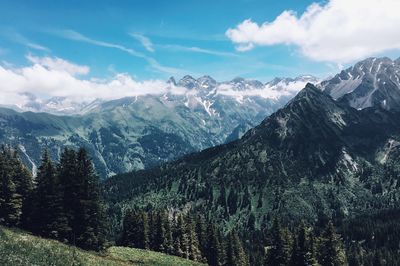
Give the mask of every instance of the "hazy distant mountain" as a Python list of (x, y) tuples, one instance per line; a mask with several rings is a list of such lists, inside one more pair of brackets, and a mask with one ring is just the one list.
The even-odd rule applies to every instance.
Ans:
[[(170, 88), (179, 87), (186, 89), (188, 91), (176, 93), (171, 90), (168, 96), (176, 101), (180, 100), (182, 104), (187, 104), (194, 101), (205, 106), (213, 102), (218, 101), (217, 96), (224, 95), (235, 99), (241, 101), (246, 98), (256, 98), (261, 97), (270, 101), (276, 101), (282, 98), (293, 97), (308, 81), (315, 84), (320, 81), (313, 76), (307, 75), (294, 78), (277, 78), (265, 84), (256, 80), (248, 80), (241, 78), (236, 78), (231, 81), (225, 82), (218, 82), (209, 76), (203, 76), (197, 79), (187, 75), (177, 82), (173, 76), (167, 82), (165, 86)], [(49, 99), (42, 99), (30, 93), (23, 93), (26, 97), (27, 101), (18, 105), (2, 106), (20, 111), (44, 112), (59, 115), (82, 115), (97, 110), (101, 104), (107, 102), (105, 99), (97, 99), (93, 101), (79, 101), (63, 97), (53, 97)], [(151, 95), (157, 98), (162, 99), (166, 95)], [(206, 105), (205, 101), (212, 101)]]
[[(232, 140), (241, 136), (246, 129), (256, 125), (267, 116), (285, 104), (308, 81), (317, 82), (316, 77), (301, 77), (294, 79), (280, 79), (276, 82), (264, 84), (260, 82), (238, 78), (228, 82), (217, 82), (208, 75), (197, 79), (186, 76), (177, 82), (172, 78), (167, 82), (171, 92), (161, 95), (147, 95), (125, 98), (109, 101), (99, 100), (89, 103), (77, 103), (65, 98), (54, 98), (43, 101), (30, 94), (30, 102), (15, 109), (19, 111), (28, 110), (35, 112), (20, 113), (7, 109), (0, 109), (0, 142), (20, 147), (25, 161), (34, 168), (39, 162), (42, 149), (47, 146), (57, 160), (63, 146), (85, 146), (91, 154), (98, 172), (103, 176), (139, 169), (147, 168), (178, 157)], [(174, 93), (178, 87), (184, 88), (184, 93)]]

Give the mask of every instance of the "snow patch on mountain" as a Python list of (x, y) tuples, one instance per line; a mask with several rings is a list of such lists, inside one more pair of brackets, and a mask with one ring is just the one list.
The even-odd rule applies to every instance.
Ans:
[[(216, 115), (217, 111), (211, 107), (221, 97), (229, 97), (235, 99), (238, 104), (245, 104), (252, 103), (254, 98), (261, 98), (265, 101), (278, 101), (281, 97), (291, 98), (309, 82), (315, 84), (320, 83), (318, 79), (309, 75), (300, 76), (296, 78), (277, 78), (265, 84), (256, 80), (249, 80), (242, 78), (236, 78), (230, 81), (218, 82), (210, 76), (203, 76), (197, 79), (187, 75), (177, 82), (173, 76), (166, 83), (161, 83), (164, 88), (160, 89), (160, 94), (155, 93), (153, 96), (165, 103), (181, 99), (182, 105), (191, 108), (201, 105), (206, 112), (210, 115)], [(60, 115), (81, 115), (96, 111), (107, 100), (99, 98), (89, 102), (72, 100), (66, 97), (53, 97), (49, 99), (41, 99), (32, 94), (26, 93), (24, 94), (26, 101), (16, 106), (11, 106), (14, 110), (21, 111), (44, 112)], [(136, 100), (141, 97), (146, 97), (149, 95), (137, 95), (132, 98)]]
[(321, 83), (319, 87), (326, 92), (331, 95), (334, 99), (343, 101), (347, 103), (351, 106), (357, 109), (362, 109), (375, 106), (380, 106), (388, 110), (400, 108), (400, 62), (397, 60), (394, 61), (389, 58), (384, 57), (382, 58), (368, 58), (343, 71), (332, 78)]
[(37, 176), (37, 171), (38, 169), (36, 165), (29, 155), (28, 155), (25, 147), (21, 144), (19, 144), (18, 147), (20, 150), (24, 155), (31, 165), (32, 166), (31, 170), (32, 172), (32, 176), (35, 177)]

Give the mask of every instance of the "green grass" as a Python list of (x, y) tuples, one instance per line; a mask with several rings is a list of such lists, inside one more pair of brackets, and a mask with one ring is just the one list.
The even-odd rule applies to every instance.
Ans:
[(114, 266), (129, 265), (153, 265), (168, 266), (172, 265), (193, 266), (200, 266), (202, 264), (187, 260), (178, 257), (166, 255), (161, 253), (144, 250), (122, 247), (110, 247), (103, 253), (90, 252), (82, 250), (72, 246), (66, 245), (54, 240), (44, 239), (19, 230), (0, 227), (0, 265), (5, 266), (23, 266), (27, 265), (32, 266), (41, 266), (96, 265)]

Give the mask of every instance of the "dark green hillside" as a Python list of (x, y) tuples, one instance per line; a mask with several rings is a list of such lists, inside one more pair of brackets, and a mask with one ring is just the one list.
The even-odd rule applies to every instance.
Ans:
[[(149, 171), (134, 172), (115, 177), (105, 182), (106, 196), (112, 204), (119, 206), (132, 205), (160, 207), (180, 207), (189, 202), (194, 209), (201, 210), (223, 223), (226, 228), (241, 227), (247, 224), (249, 215), (255, 216), (255, 227), (260, 228), (262, 224), (269, 223), (274, 215), (279, 215), (290, 221), (296, 221), (302, 218), (312, 222), (325, 217), (346, 216), (361, 212), (378, 200), (390, 200), (386, 197), (392, 197), (390, 206), (395, 207), (399, 199), (398, 187), (392, 185), (397, 179), (396, 175), (389, 177), (379, 176), (382, 168), (395, 167), (397, 146), (388, 149), (389, 143), (400, 141), (400, 119), (398, 115), (379, 109), (372, 109), (360, 111), (339, 104), (310, 84), (284, 108), (267, 118), (258, 126), (248, 132), (241, 140), (190, 155), (176, 162), (167, 164)], [(379, 182), (385, 194), (376, 194), (373, 188)]]
[[(264, 120), (260, 125), (247, 132), (240, 140), (212, 148), (187, 156), (180, 160), (146, 171), (133, 172), (111, 178), (104, 183), (105, 197), (109, 205), (109, 213), (113, 220), (114, 230), (119, 231), (124, 210), (131, 207), (151, 209), (187, 209), (204, 214), (206, 218), (218, 222), (227, 233), (233, 229), (246, 232), (245, 237), (251, 239), (252, 232), (262, 232), (271, 226), (274, 217), (279, 217), (286, 226), (295, 227), (302, 220), (321, 228), (331, 219), (342, 230), (342, 225), (347, 223), (351, 227), (357, 216), (373, 211), (377, 213), (387, 210), (397, 213), (400, 202), (399, 170), (400, 130), (400, 115), (378, 108), (369, 108), (359, 111), (335, 101), (330, 97), (310, 84), (283, 108)], [(394, 249), (389, 248), (389, 254), (393, 255)], [(360, 243), (360, 248), (370, 249)], [(348, 242), (354, 239), (344, 237)], [(384, 250), (386, 245), (380, 245)]]

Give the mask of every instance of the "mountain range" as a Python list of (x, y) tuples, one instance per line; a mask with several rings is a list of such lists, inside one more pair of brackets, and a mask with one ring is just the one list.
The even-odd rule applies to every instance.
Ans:
[(295, 78), (276, 78), (266, 83), (238, 78), (225, 82), (218, 82), (209, 76), (204, 76), (197, 79), (190, 76), (185, 76), (177, 82), (172, 76), (166, 83), (169, 92), (161, 95), (145, 95), (112, 100), (97, 99), (91, 102), (73, 102), (66, 98), (60, 97), (43, 100), (31, 94), (31, 100), (23, 105), (0, 108), (0, 141), (18, 147), (26, 164), (35, 172), (43, 149), (47, 147), (52, 155), (57, 160), (63, 146), (77, 147), (82, 145), (88, 149), (94, 161), (97, 172), (104, 178), (120, 173), (136, 170), (151, 168), (161, 163), (171, 161), (184, 155), (238, 139), (246, 132), (258, 124), (266, 117), (286, 104), (307, 83), (311, 83), (338, 102), (356, 109), (364, 109), (374, 107), (381, 107), (387, 110), (398, 110), (400, 99), (399, 80), (400, 59), (392, 60), (388, 58), (368, 58), (343, 71), (331, 78), (323, 81), (311, 76), (302, 76)]
[(361, 109), (373, 106), (380, 106), (385, 109), (389, 110), (394, 109), (400, 110), (400, 58), (396, 60), (392, 60), (389, 58), (385, 57), (383, 58), (369, 58), (360, 62), (349, 68), (342, 71), (331, 79), (322, 82), (320, 87), (335, 99), (346, 103), (352, 107), (357, 109)]
[(227, 82), (218, 82), (206, 75), (195, 80), (192, 76), (186, 76), (177, 82), (171, 77), (166, 84), (171, 92), (161, 95), (144, 95), (107, 101), (100, 99), (87, 103), (85, 102), (77, 103), (62, 97), (43, 100), (31, 95), (29, 102), (19, 106), (0, 108), (0, 142), (19, 147), (24, 161), (35, 173), (43, 149), (47, 147), (54, 159), (58, 159), (63, 146), (75, 147), (84, 146), (90, 153), (97, 171), (103, 178), (119, 173), (152, 167), (158, 164), (178, 158), (186, 154), (234, 140), (242, 136), (247, 130), (261, 122), (263, 118), (281, 107), (291, 98), (308, 82), (318, 83), (318, 79), (311, 76), (301, 76), (295, 79), (277, 78), (268, 83), (237, 78)]
[[(332, 219), (337, 223), (364, 213), (373, 213), (382, 209), (398, 208), (400, 201), (400, 165), (398, 160), (400, 153), (400, 115), (395, 107), (397, 103), (392, 102), (390, 108), (373, 99), (370, 106), (361, 106), (356, 109), (346, 100), (349, 91), (355, 91), (369, 83), (371, 72), (353, 88), (331, 96), (333, 91), (328, 85), (335, 82), (323, 82), (324, 90), (310, 83), (282, 108), (266, 118), (257, 126), (251, 129), (241, 138), (232, 142), (189, 155), (181, 159), (149, 170), (129, 173), (110, 178), (105, 183), (106, 197), (117, 218), (125, 208), (156, 208), (189, 209), (196, 210), (217, 221), (228, 231), (233, 228), (263, 228), (272, 221), (273, 217), (279, 216), (287, 224), (303, 219), (311, 223)], [(355, 66), (379, 61), (386, 62), (386, 58), (368, 59)], [(371, 99), (384, 94), (379, 86), (371, 95)], [(384, 67), (378, 71), (387, 71)], [(382, 88), (385, 92), (387, 87)]]

